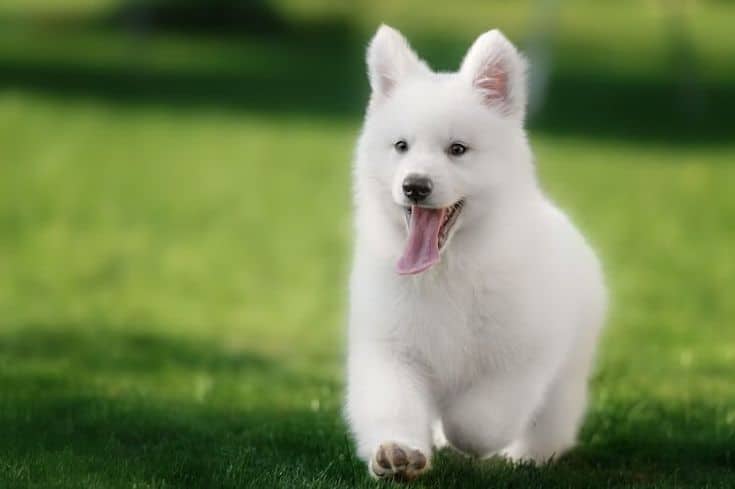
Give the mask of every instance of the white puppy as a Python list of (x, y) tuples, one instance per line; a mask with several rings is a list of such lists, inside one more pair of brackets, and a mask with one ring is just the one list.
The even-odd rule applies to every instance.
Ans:
[(357, 150), (354, 172), (356, 201), (356, 246), (351, 280), (347, 415), (359, 452), (375, 478), (411, 479), (430, 468), (434, 427), (440, 428), (450, 445), (463, 452), (481, 457), (501, 452), (510, 458), (546, 462), (572, 446), (585, 409), (587, 384), (607, 300), (598, 259), (578, 231), (540, 190), (523, 125), (526, 99), (525, 60), (497, 29), (481, 35), (470, 49), (457, 73), (435, 73), (419, 59), (399, 32), (382, 25), (368, 47), (367, 59), (372, 95)]

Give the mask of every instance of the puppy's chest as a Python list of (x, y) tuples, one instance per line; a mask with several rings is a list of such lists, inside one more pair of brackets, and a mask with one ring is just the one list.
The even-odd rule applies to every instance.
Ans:
[(447, 284), (407, 291), (398, 328), (401, 335), (402, 354), (422, 368), (432, 381), (443, 389), (458, 386), (479, 374), (497, 368), (506, 362), (507, 352), (512, 349), (503, 332), (508, 330), (504, 326), (510, 319), (502, 297), (502, 293), (489, 288)]

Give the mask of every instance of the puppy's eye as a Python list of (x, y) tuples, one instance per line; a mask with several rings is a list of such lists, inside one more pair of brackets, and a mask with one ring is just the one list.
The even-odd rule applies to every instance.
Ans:
[(460, 156), (464, 154), (467, 150), (468, 148), (464, 144), (455, 142), (450, 145), (448, 149), (448, 153), (453, 156)]
[(400, 153), (404, 153), (409, 150), (408, 143), (404, 140), (400, 140), (394, 143), (394, 148)]

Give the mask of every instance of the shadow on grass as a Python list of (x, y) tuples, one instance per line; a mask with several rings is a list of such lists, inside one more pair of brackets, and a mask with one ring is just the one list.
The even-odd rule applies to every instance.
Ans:
[[(192, 342), (150, 334), (101, 331), (97, 333), (72, 326), (34, 326), (0, 336), (0, 423), (4, 427), (0, 436), (0, 487), (178, 487), (182, 488), (249, 487), (272, 487), (309, 482), (321, 487), (354, 487), (358, 466), (351, 454), (340, 416), (334, 410), (294, 409), (288, 404), (306, 405), (311, 391), (336, 390), (333, 381), (291, 370), (277, 359), (247, 350), (229, 350), (208, 342)], [(195, 375), (206, 375), (214, 386), (213, 395), (197, 400), (169, 383), (195, 384)]]
[(51, 329), (41, 326), (31, 326), (24, 328), (25, 332), (0, 339), (0, 355), (14, 361), (29, 360), (47, 362), (62, 362), (70, 368), (78, 368), (98, 372), (113, 371), (140, 372), (153, 372), (165, 368), (172, 368), (188, 370), (204, 370), (213, 373), (254, 371), (259, 374), (267, 374), (270, 369), (274, 368), (271, 362), (261, 355), (247, 351), (227, 351), (206, 343), (201, 344), (143, 333), (123, 333), (104, 330), (100, 333), (83, 330), (77, 327), (64, 325)]
[[(324, 78), (325, 61), (318, 54), (305, 52), (303, 46), (273, 46), (279, 53), (289, 73), (278, 73), (282, 70), (269, 71), (267, 67), (247, 66), (247, 60), (242, 65), (219, 71), (159, 70), (147, 67), (105, 66), (60, 63), (51, 61), (40, 64), (21, 60), (0, 61), (0, 89), (18, 90), (56, 98), (96, 101), (123, 107), (148, 107), (178, 110), (205, 109), (228, 113), (245, 112), (279, 117), (322, 118), (356, 118), (364, 97), (357, 95), (355, 75), (362, 75), (362, 67), (344, 59), (350, 57), (346, 51), (330, 53), (345, 69), (332, 77)], [(290, 59), (286, 56), (285, 51), (291, 51), (299, 60)]]
[[(358, 467), (350, 459), (349, 446), (337, 414), (282, 410), (275, 406), (269, 410), (247, 410), (189, 403), (168, 403), (140, 397), (117, 399), (83, 394), (74, 387), (65, 388), (58, 382), (50, 386), (47, 380), (45, 387), (56, 393), (22, 400), (5, 400), (0, 403), (0, 419), (4, 427), (0, 443), (0, 487), (15, 487), (23, 481), (37, 487), (140, 487), (210, 488), (277, 487), (290, 480), (297, 485), (306, 481), (318, 482), (320, 477), (342, 487), (351, 487)], [(14, 382), (38, 382), (35, 377), (15, 377)]]
[(15, 334), (0, 336), (0, 361), (15, 366), (28, 362), (50, 368), (57, 369), (59, 373), (85, 378), (89, 376), (113, 376), (133, 379), (137, 376), (155, 376), (169, 372), (173, 375), (191, 377), (199, 374), (235, 381), (239, 378), (258, 379), (276, 383), (282, 387), (296, 387), (311, 383), (336, 388), (331, 381), (307, 374), (294, 371), (289, 367), (262, 354), (239, 346), (230, 348), (205, 340), (198, 341), (179, 339), (141, 332), (118, 332), (104, 328), (98, 331), (89, 327), (83, 328), (73, 325), (60, 325), (51, 329), (42, 325), (32, 325)]
[[(158, 403), (141, 400), (114, 400), (69, 393), (2, 405), (3, 436), (0, 440), (0, 479), (10, 486), (23, 480), (45, 487), (50, 483), (73, 487), (81, 481), (99, 481), (129, 487), (135, 483), (157, 487), (205, 488), (226, 487), (371, 487), (363, 465), (355, 459), (343, 425), (336, 412), (283, 411), (278, 409), (253, 411), (227, 410), (199, 405)], [(433, 472), (413, 487), (472, 488), (497, 487), (591, 488), (608, 487), (663, 487), (676, 483), (681, 487), (729, 487), (735, 480), (732, 471), (732, 443), (724, 440), (710, 442), (689, 440), (685, 437), (661, 439), (649, 425), (631, 425), (641, 433), (649, 433), (644, 442), (641, 437), (580, 448), (551, 467), (513, 466), (503, 462), (470, 460), (446, 450), (438, 455)], [(686, 422), (682, 428), (708, 430), (708, 425), (696, 426)], [(64, 469), (59, 473), (53, 473), (54, 468)]]
[[(368, 37), (344, 19), (335, 18), (313, 23), (290, 23), (269, 10), (264, 14), (274, 26), (260, 30), (258, 21), (243, 24), (243, 31), (231, 30), (216, 33), (188, 28), (174, 16), (173, 25), (157, 23), (162, 32), (175, 32), (185, 51), (202, 40), (215, 38), (221, 47), (207, 54), (216, 62), (210, 65), (193, 63), (173, 67), (147, 61), (146, 52), (155, 52), (159, 31), (152, 29), (129, 29), (114, 15), (73, 26), (68, 24), (40, 33), (39, 43), (52, 43), (56, 54), (43, 57), (25, 57), (22, 50), (0, 57), (0, 90), (16, 90), (67, 99), (93, 100), (126, 107), (157, 107), (173, 110), (206, 109), (280, 117), (356, 121), (362, 113), (368, 90), (364, 72), (364, 48)], [(547, 99), (541, 111), (528, 123), (533, 131), (556, 136), (576, 136), (618, 140), (659, 142), (674, 145), (694, 143), (730, 143), (735, 127), (727, 109), (735, 98), (735, 83), (701, 81), (695, 86), (684, 87), (673, 70), (646, 77), (587, 73), (582, 66), (552, 72)], [(416, 48), (437, 67), (455, 67), (470, 41), (439, 36), (415, 39)], [(85, 53), (104, 45), (110, 36), (130, 43), (130, 56), (88, 62)], [(71, 39), (85, 32), (87, 45), (75, 41), (64, 55), (59, 55), (57, 39)], [(591, 56), (579, 45), (565, 55), (572, 60), (576, 51), (583, 60)]]
[[(86, 334), (31, 328), (0, 338), (0, 426), (0, 486), (84, 487), (175, 487), (179, 488), (254, 487), (374, 487), (354, 455), (334, 398), (327, 409), (297, 409), (276, 399), (279, 394), (300, 397), (314, 384), (326, 381), (292, 371), (285, 373), (280, 360), (249, 352), (230, 352), (206, 343), (191, 343), (150, 335), (115, 333)], [(435, 471), (411, 487), (475, 488), (494, 487), (665, 487), (676, 482), (681, 487), (731, 487), (735, 477), (731, 470), (735, 458), (733, 429), (723, 429), (722, 412), (703, 401), (685, 404), (648, 403), (607, 405), (593, 413), (583, 433), (581, 446), (551, 467), (512, 466), (500, 461), (473, 461), (445, 450), (437, 456)], [(255, 382), (263, 387), (261, 398), (226, 395), (198, 401), (166, 396), (168, 376), (155, 377), (173, 367), (184, 380), (194, 372), (208, 373), (216, 384)], [(117, 382), (120, 371), (126, 373), (126, 388), (106, 386)], [(155, 387), (146, 391), (135, 389), (137, 381)]]

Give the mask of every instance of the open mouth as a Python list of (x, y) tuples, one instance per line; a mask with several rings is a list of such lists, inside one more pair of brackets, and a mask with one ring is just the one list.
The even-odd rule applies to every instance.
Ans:
[(424, 271), (439, 261), (440, 257), (440, 252), (448, 241), (451, 232), (464, 206), (464, 200), (459, 200), (449, 207), (441, 208), (428, 208), (415, 205), (405, 209), (405, 214), (408, 231), (408, 237), (404, 251), (397, 264), (397, 270), (399, 274), (415, 274)]

